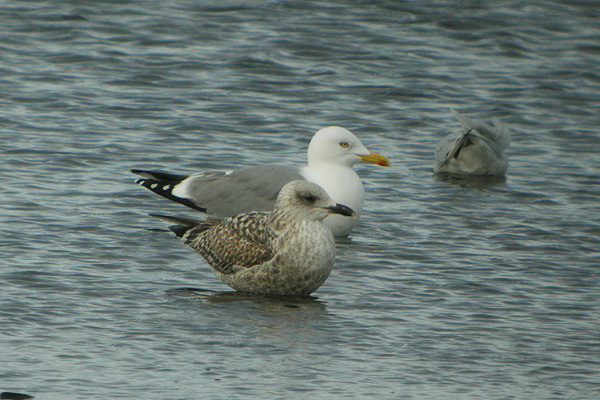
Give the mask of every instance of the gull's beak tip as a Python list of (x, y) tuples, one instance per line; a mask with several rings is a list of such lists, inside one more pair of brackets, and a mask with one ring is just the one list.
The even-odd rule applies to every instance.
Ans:
[(347, 206), (337, 203), (333, 206), (327, 207), (326, 208), (330, 213), (334, 214), (338, 214), (344, 216), (351, 217), (357, 220), (357, 216), (354, 210)]
[(357, 156), (363, 160), (363, 161), (373, 163), (380, 166), (385, 167), (390, 167), (390, 162), (388, 158), (384, 156), (377, 153), (371, 152), (370, 153), (370, 154), (365, 156), (361, 155)]

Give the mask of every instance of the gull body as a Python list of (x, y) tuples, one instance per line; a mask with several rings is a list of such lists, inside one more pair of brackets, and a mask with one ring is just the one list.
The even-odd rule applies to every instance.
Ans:
[[(296, 167), (277, 165), (263, 165), (237, 170), (229, 173), (217, 172), (202, 172), (189, 175), (177, 175), (157, 171), (131, 170), (142, 177), (137, 183), (162, 196), (195, 209), (223, 217), (227, 217), (250, 211), (269, 211), (273, 209), (276, 197), (283, 185), (293, 180), (303, 179), (317, 184), (323, 188), (335, 202), (347, 205), (353, 209), (359, 217), (362, 212), (364, 200), (364, 186), (352, 166), (362, 161), (382, 166), (390, 166), (389, 160), (385, 157), (368, 150), (353, 133), (341, 127), (331, 126), (320, 130), (313, 136), (307, 151), (308, 165), (301, 167)], [(325, 218), (325, 223), (332, 231), (335, 237), (346, 237), (356, 225), (356, 220), (333, 215)]]
[(216, 275), (226, 284), (237, 291), (276, 296), (307, 296), (319, 288), (331, 272), (335, 258), (335, 242), (331, 231), (323, 224), (323, 220), (330, 215), (338, 215), (355, 220), (356, 214), (348, 207), (335, 203), (323, 189), (317, 185), (303, 180), (297, 180), (286, 184), (279, 193), (272, 212), (251, 212), (227, 218), (208, 217), (204, 222), (154, 215), (177, 224), (170, 227), (182, 241), (204, 257)]
[(463, 175), (488, 175), (503, 176), (508, 168), (508, 159), (503, 152), (510, 143), (510, 133), (507, 127), (496, 118), (492, 119), (492, 126), (481, 120), (472, 120), (454, 110), (455, 117), (462, 123), (462, 133), (452, 133), (443, 138), (438, 144), (435, 151), (434, 172), (441, 173)]

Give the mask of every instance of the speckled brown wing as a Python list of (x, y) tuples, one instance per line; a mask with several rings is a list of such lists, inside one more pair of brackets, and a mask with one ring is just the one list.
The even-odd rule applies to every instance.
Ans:
[(269, 261), (274, 255), (271, 244), (271, 238), (272, 234), (267, 223), (267, 213), (249, 213), (226, 219), (217, 224), (209, 227), (201, 225), (188, 231), (184, 236), (184, 242), (194, 249), (207, 260), (212, 267), (223, 274), (231, 274), (243, 268), (248, 268)]

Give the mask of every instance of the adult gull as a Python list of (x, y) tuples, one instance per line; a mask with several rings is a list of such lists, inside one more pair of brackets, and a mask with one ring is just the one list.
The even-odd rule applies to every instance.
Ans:
[(335, 256), (335, 242), (331, 231), (322, 222), (327, 216), (335, 214), (343, 218), (354, 219), (356, 215), (349, 207), (335, 203), (320, 186), (304, 180), (295, 180), (283, 186), (271, 212), (254, 212), (241, 214), (228, 218), (206, 216), (205, 220), (200, 221), (159, 215), (150, 215), (176, 223), (169, 228), (188, 245), (205, 258), (213, 271), (223, 282), (238, 291), (275, 296), (307, 296), (319, 288), (328, 277), (333, 267)]
[(439, 173), (467, 175), (489, 175), (502, 176), (506, 173), (508, 166), (508, 159), (503, 153), (510, 143), (510, 133), (507, 127), (496, 118), (492, 118), (492, 126), (481, 120), (473, 120), (453, 110), (456, 117), (462, 124), (462, 132), (449, 134), (438, 143), (435, 153), (434, 172)]
[[(300, 167), (277, 165), (262, 165), (237, 170), (228, 173), (211, 171), (195, 173), (191, 175), (178, 175), (159, 171), (131, 170), (142, 177), (135, 182), (166, 198), (192, 208), (218, 216), (227, 217), (251, 211), (268, 211), (273, 208), (277, 194), (284, 184), (293, 180), (302, 179), (321, 185), (335, 202), (346, 205), (354, 210), (359, 218), (362, 212), (364, 199), (364, 186), (352, 166), (362, 161), (388, 167), (390, 163), (386, 157), (368, 150), (353, 133), (341, 127), (331, 126), (318, 131), (312, 138), (307, 151), (308, 165)], [(346, 237), (356, 225), (357, 219), (347, 218), (337, 215), (330, 215), (323, 221), (332, 231), (335, 237)]]

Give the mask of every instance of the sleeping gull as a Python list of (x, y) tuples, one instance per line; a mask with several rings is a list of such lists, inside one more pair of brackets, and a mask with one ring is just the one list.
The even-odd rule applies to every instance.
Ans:
[(346, 206), (335, 203), (322, 188), (315, 184), (302, 180), (296, 180), (288, 183), (281, 189), (272, 212), (251, 212), (228, 218), (209, 216), (202, 221), (157, 215), (150, 215), (175, 223), (170, 229), (188, 245), (205, 258), (213, 271), (221, 280), (235, 290), (266, 295), (289, 296), (307, 296), (319, 288), (328, 277), (332, 269), (335, 257), (335, 242), (331, 231), (322, 222), (328, 215), (335, 214), (344, 218), (357, 217), (353, 210)]
[(494, 175), (501, 176), (506, 173), (508, 166), (508, 159), (503, 153), (510, 143), (510, 133), (507, 127), (496, 118), (492, 119), (492, 126), (480, 120), (472, 120), (453, 110), (456, 118), (461, 122), (463, 133), (450, 133), (438, 143), (435, 153), (434, 172), (439, 173), (470, 175)]
[[(227, 217), (250, 211), (268, 211), (272, 209), (279, 190), (285, 183), (298, 179), (304, 179), (316, 183), (325, 189), (335, 202), (347, 205), (354, 210), (359, 218), (362, 211), (364, 198), (364, 190), (362, 182), (352, 167), (361, 160), (383, 166), (390, 166), (389, 160), (383, 156), (368, 150), (353, 133), (343, 128), (334, 126), (320, 129), (313, 137), (308, 147), (308, 166), (296, 167), (277, 165), (263, 165), (237, 170), (229, 173), (217, 172), (200, 172), (189, 176), (172, 174), (157, 171), (131, 170), (142, 177), (135, 182), (164, 197), (192, 208), (218, 216)], [(326, 218), (325, 223), (332, 231), (335, 237), (346, 237), (356, 225), (357, 219), (347, 218), (336, 215), (332, 215)]]

